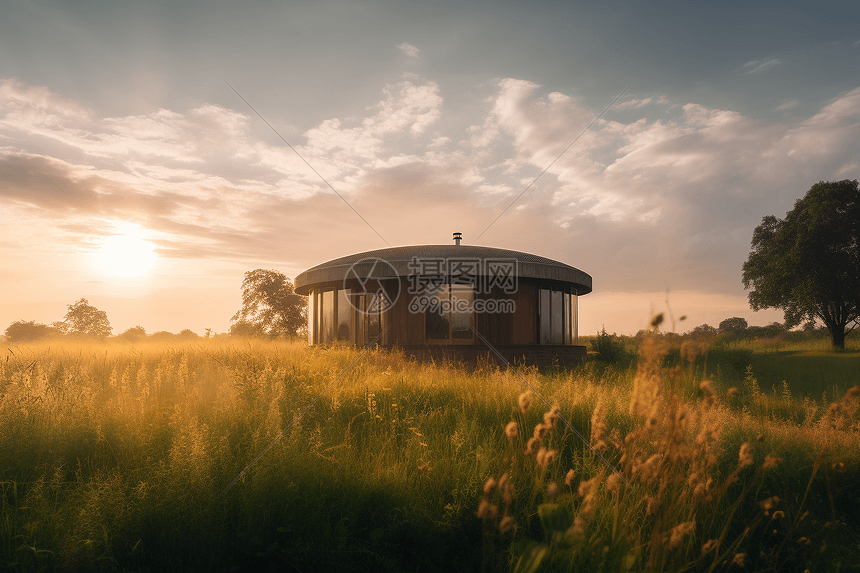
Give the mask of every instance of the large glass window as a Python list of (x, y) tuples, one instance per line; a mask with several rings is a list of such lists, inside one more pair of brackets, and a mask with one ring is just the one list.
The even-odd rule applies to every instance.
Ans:
[(472, 319), (472, 313), (474, 294), (471, 286), (451, 286), (450, 296), (451, 308), (450, 318), (451, 326), (451, 338), (455, 340), (473, 340)]
[(573, 324), (571, 309), (571, 293), (564, 293), (564, 316), (568, 318), (564, 325), (565, 327), (565, 332), (564, 336), (565, 340), (565, 344), (573, 344), (572, 328)]
[(563, 294), (561, 291), (553, 290), (551, 296), (551, 344), (563, 344), (563, 327), (564, 323), (563, 318)]
[(425, 337), (428, 342), (441, 341), (472, 342), (474, 336), (472, 328), (474, 293), (472, 286), (462, 285), (448, 285), (440, 288), (437, 294), (433, 296), (433, 301), (425, 312)]
[(577, 329), (577, 295), (558, 289), (544, 288), (539, 290), (539, 339), (541, 344), (578, 344)]
[(350, 291), (348, 290), (338, 290), (337, 307), (337, 340), (342, 341), (351, 342), (353, 338), (353, 308), (348, 297), (350, 296)]
[(320, 343), (326, 344), (331, 343), (334, 339), (335, 317), (335, 310), (334, 306), (335, 300), (335, 291), (331, 290), (322, 292), (321, 302), (320, 323), (320, 335), (319, 339)]
[(540, 344), (549, 344), (551, 339), (551, 316), (550, 305), (551, 303), (550, 290), (541, 288), (539, 297), (540, 332)]
[(308, 344), (312, 346), (315, 342), (315, 338), (316, 324), (315, 317), (316, 295), (315, 291), (311, 290), (310, 289), (308, 299)]

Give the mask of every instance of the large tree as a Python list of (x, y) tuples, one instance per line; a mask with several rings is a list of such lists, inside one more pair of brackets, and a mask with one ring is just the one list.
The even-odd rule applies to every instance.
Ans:
[(33, 321), (25, 321), (21, 320), (12, 323), (5, 331), (5, 336), (8, 341), (14, 343), (37, 341), (52, 334), (58, 334), (55, 328)]
[(768, 215), (754, 231), (750, 255), (743, 267), (743, 285), (750, 290), (749, 298), (752, 309), (779, 308), (785, 312), (785, 327), (790, 328), (804, 322), (819, 320), (829, 329), (833, 347), (844, 348), (845, 335), (860, 325), (860, 188), (856, 179), (834, 182), (820, 182), (814, 185), (782, 220)]
[[(294, 292), (293, 283), (279, 271), (259, 269), (245, 273), (242, 285), (242, 307), (232, 318), (232, 322), (245, 323), (272, 337), (283, 336), (294, 336), (305, 325), (307, 309), (307, 298)], [(240, 328), (243, 332), (248, 328)]]
[(60, 327), (66, 332), (70, 334), (82, 334), (94, 336), (110, 336), (112, 329), (108, 320), (106, 312), (91, 306), (85, 298), (82, 298), (72, 305), (68, 305), (68, 311), (62, 323), (55, 323), (55, 326)]

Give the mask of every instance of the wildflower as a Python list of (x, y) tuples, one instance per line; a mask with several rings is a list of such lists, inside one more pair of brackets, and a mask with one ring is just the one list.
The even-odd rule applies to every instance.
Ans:
[(784, 512), (781, 510), (779, 510), (774, 512), (772, 516), (772, 520), (781, 519), (779, 518), (784, 518)]
[(498, 514), (498, 507), (490, 502), (487, 498), (482, 498), (477, 514), (478, 517), (482, 519), (495, 519)]
[(717, 547), (718, 541), (715, 539), (709, 539), (702, 547), (702, 554), (706, 554), (709, 553)]
[(490, 494), (496, 486), (498, 484), (494, 478), (490, 477), (485, 483), (483, 490), (485, 495), (490, 495)]
[(738, 394), (738, 390), (736, 387), (732, 387), (727, 390), (727, 398), (731, 398)]
[(519, 395), (518, 401), (519, 407), (522, 414), (525, 414), (529, 409), (531, 404), (532, 398), (530, 390)]
[(515, 524), (514, 519), (510, 516), (506, 516), (502, 518), (502, 519), (499, 525), (499, 531), (503, 534), (508, 532)]
[(749, 465), (753, 464), (752, 448), (749, 443), (743, 443), (740, 449), (739, 456), (739, 463), (738, 470)]
[(673, 549), (679, 546), (685, 536), (689, 534), (694, 529), (695, 525), (694, 521), (682, 523), (672, 529), (669, 541), (669, 549)]
[(509, 441), (512, 441), (514, 437), (516, 437), (518, 433), (518, 426), (516, 422), (512, 421), (506, 425), (504, 432)]
[(746, 555), (746, 553), (739, 553), (734, 556), (734, 557), (732, 561), (732, 564), (743, 568), (744, 566), (744, 562)]
[(558, 494), (558, 487), (555, 482), (551, 482), (547, 487), (547, 497), (549, 500), (554, 501)]
[(782, 458), (777, 457), (773, 454), (767, 454), (767, 455), (761, 469), (765, 470), (773, 468), (783, 461)]

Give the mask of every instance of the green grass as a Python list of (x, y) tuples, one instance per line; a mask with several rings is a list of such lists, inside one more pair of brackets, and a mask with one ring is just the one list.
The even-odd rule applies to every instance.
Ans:
[[(521, 377), (487, 364), (467, 371), (454, 366), (416, 364), (396, 352), (372, 351), (337, 378), (358, 353), (349, 348), (310, 348), (294, 343), (201, 341), (191, 345), (164, 344), (12, 347), (0, 363), (0, 567), (5, 570), (210, 571), (298, 570), (303, 571), (469, 571), (510, 569), (547, 549), (540, 570), (640, 570), (658, 556), (666, 570), (706, 570), (698, 548), (725, 522), (729, 537), (738, 538), (746, 524), (761, 521), (760, 499), (777, 493), (791, 507), (809, 509), (815, 548), (783, 550), (793, 564), (838, 560), (843, 568), (860, 563), (851, 529), (856, 526), (860, 458), (856, 422), (850, 415), (828, 416), (823, 391), (839, 400), (851, 383), (856, 355), (728, 349), (688, 362), (670, 354), (659, 373), (664, 401), (676, 394), (691, 420), (686, 439), (694, 443), (696, 425), (710, 415), (722, 427), (710, 471), (717, 482), (733, 472), (742, 442), (755, 443), (755, 465), (721, 498), (700, 506), (671, 471), (660, 474), (680, 501), (660, 524), (645, 512), (644, 499), (660, 481), (644, 483), (630, 465), (630, 489), (618, 503), (600, 483), (597, 513), (589, 519), (589, 543), (560, 541), (583, 506), (575, 486), (606, 468), (575, 433), (591, 438), (594, 405), (605, 404), (607, 459), (620, 468), (624, 448), (611, 443), (628, 435), (645, 451), (660, 451), (659, 438), (668, 427), (663, 419), (647, 440), (640, 435), (641, 419), (628, 412), (637, 369), (594, 360), (573, 371), (525, 369)], [(558, 457), (544, 469), (522, 451), (548, 408), (537, 397), (525, 415), (516, 406), (524, 380), (551, 404), (557, 402), (575, 432), (558, 423), (543, 441)], [(502, 535), (491, 520), (476, 517), (486, 479), (507, 473), (517, 493), (509, 509), (517, 528)], [(683, 552), (656, 556), (649, 535), (681, 523), (695, 510), (723, 518), (701, 519)], [(721, 392), (737, 384), (743, 392), (701, 415), (699, 383), (706, 372)], [(234, 486), (227, 487), (314, 399), (323, 395)], [(788, 393), (768, 388), (769, 376), (805, 372)], [(576, 478), (548, 510), (547, 484), (562, 484), (571, 468)], [(772, 451), (786, 462), (765, 474), (756, 469)], [(741, 541), (752, 555), (773, 545), (766, 537)], [(760, 390), (756, 394), (743, 386), (749, 363)], [(503, 428), (516, 420), (520, 434), (509, 443)], [(681, 458), (693, 464), (698, 445)], [(742, 498), (731, 520), (725, 511)]]

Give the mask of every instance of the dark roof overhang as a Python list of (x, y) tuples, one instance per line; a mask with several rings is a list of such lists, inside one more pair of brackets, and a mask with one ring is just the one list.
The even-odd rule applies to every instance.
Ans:
[[(306, 270), (295, 278), (295, 291), (300, 294), (307, 295), (310, 289), (315, 287), (344, 281), (348, 274), (364, 279), (372, 273), (375, 278), (383, 278), (388, 276), (392, 278), (409, 276), (412, 272), (409, 267), (413, 258), (434, 259), (515, 259), (517, 263), (517, 278), (553, 281), (575, 287), (580, 295), (592, 292), (592, 276), (572, 266), (540, 256), (511, 250), (480, 246), (431, 245), (418, 245), (381, 249), (353, 254), (326, 262)], [(374, 265), (373, 259), (381, 259), (389, 265)]]

